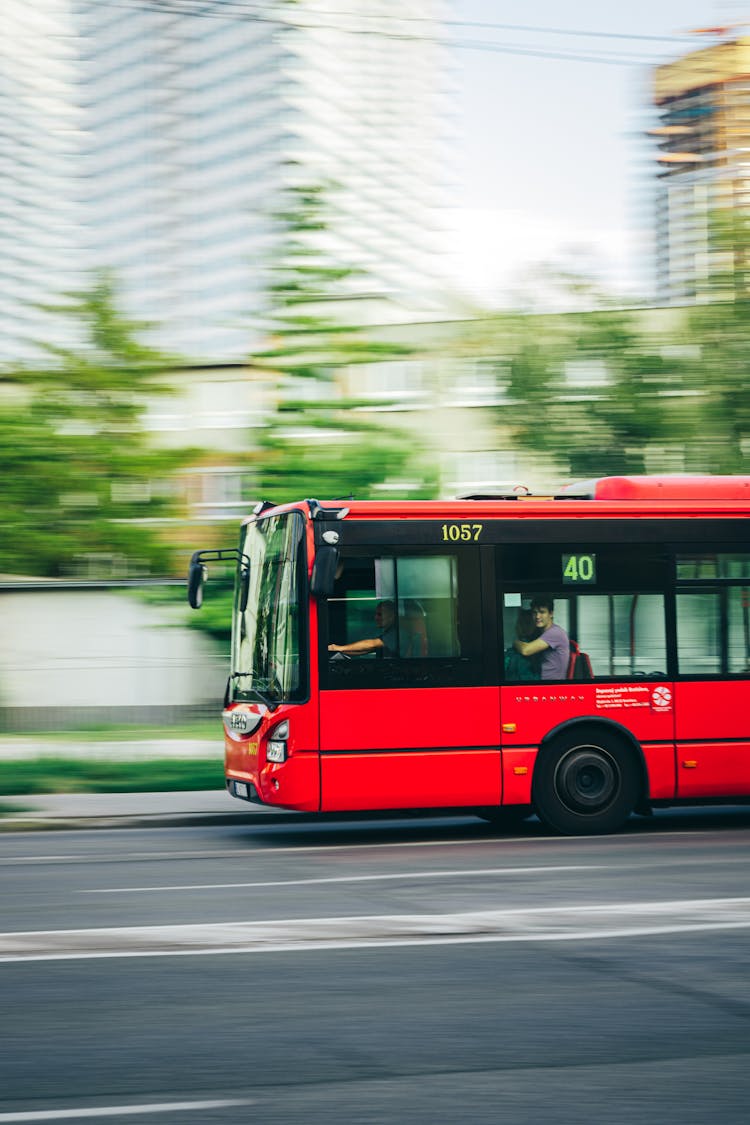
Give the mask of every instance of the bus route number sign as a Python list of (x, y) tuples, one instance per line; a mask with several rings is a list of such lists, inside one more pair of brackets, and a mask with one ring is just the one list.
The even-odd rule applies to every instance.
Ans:
[(562, 554), (562, 584), (594, 584), (596, 580), (596, 554)]

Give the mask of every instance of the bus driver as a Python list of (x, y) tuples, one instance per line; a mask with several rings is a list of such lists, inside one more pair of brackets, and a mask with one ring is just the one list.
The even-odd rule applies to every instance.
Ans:
[(333, 654), (340, 653), (347, 655), (363, 655), (375, 652), (383, 656), (389, 657), (396, 656), (398, 649), (398, 633), (396, 615), (394, 604), (391, 600), (385, 600), (378, 603), (375, 609), (374, 618), (379, 631), (377, 636), (370, 638), (366, 638), (343, 645), (332, 643), (328, 645), (328, 651)]

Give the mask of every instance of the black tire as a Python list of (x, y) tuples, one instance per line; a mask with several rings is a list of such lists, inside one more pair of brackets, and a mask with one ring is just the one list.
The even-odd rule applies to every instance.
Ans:
[(580, 727), (558, 737), (541, 749), (535, 766), (532, 790), (534, 808), (543, 822), (558, 833), (571, 835), (612, 833), (620, 829), (633, 811), (640, 796), (640, 773), (633, 749), (613, 733), (590, 727)]

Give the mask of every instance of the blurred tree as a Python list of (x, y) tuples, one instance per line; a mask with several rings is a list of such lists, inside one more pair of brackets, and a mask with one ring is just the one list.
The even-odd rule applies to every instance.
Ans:
[[(267, 369), (279, 389), (279, 407), (264, 429), (254, 461), (260, 495), (281, 502), (313, 495), (324, 499), (352, 495), (368, 497), (378, 485), (388, 482), (390, 495), (431, 496), (437, 487), (437, 474), (415, 433), (373, 422), (356, 408), (364, 404), (344, 396), (336, 382), (337, 373), (357, 366), (402, 361), (413, 353), (408, 344), (378, 340), (362, 326), (343, 322), (340, 311), (356, 304), (347, 283), (357, 271), (333, 262), (334, 252), (328, 250), (327, 193), (336, 189), (299, 185), (288, 190), (288, 206), (275, 217), (280, 231), (280, 245), (270, 269), (267, 347), (253, 356), (254, 365)], [(302, 397), (302, 381), (309, 383)]]
[(499, 418), (522, 448), (537, 450), (558, 465), (562, 475), (577, 478), (609, 474), (655, 472), (740, 473), (747, 470), (750, 441), (750, 218), (732, 208), (713, 216), (709, 273), (702, 283), (702, 301), (683, 309), (640, 310), (614, 309), (579, 278), (568, 278), (572, 296), (578, 300), (583, 292), (592, 310), (550, 316), (518, 316), (514, 319), (508, 360), (498, 366), (498, 379), (505, 391), (506, 404), (499, 408)]
[(176, 500), (168, 477), (185, 459), (185, 451), (158, 452), (150, 446), (140, 423), (146, 395), (168, 391), (160, 376), (174, 362), (136, 342), (136, 332), (145, 326), (129, 322), (117, 313), (112, 280), (101, 276), (87, 292), (70, 294), (68, 302), (53, 310), (76, 320), (85, 330), (84, 344), (80, 350), (46, 347), (53, 360), (48, 366), (24, 367), (2, 373), (5, 382), (16, 384), (26, 404), (0, 407), (0, 464), (4, 485), (0, 499), (0, 516), (5, 532), (0, 545), (0, 572), (56, 576), (83, 573), (97, 575), (169, 572), (170, 549), (148, 521), (174, 512)]
[(683, 422), (668, 393), (674, 386), (675, 368), (643, 339), (631, 315), (622, 312), (601, 311), (545, 318), (531, 317), (519, 319), (512, 356), (503, 370), (507, 403), (499, 408), (500, 420), (513, 431), (517, 444), (558, 465), (563, 476), (583, 477), (646, 471), (646, 451), (652, 442), (665, 448), (680, 441)]
[(653, 339), (631, 312), (605, 309), (593, 314), (580, 314), (576, 319), (572, 351), (565, 367), (575, 435), (569, 450), (570, 473), (576, 477), (641, 473), (673, 470), (694, 430), (694, 416), (684, 397), (685, 365), (682, 356), (669, 354), (668, 337)]
[(699, 411), (694, 440), (687, 452), (689, 467), (697, 471), (732, 474), (746, 472), (750, 453), (750, 218), (737, 208), (720, 211), (712, 217), (712, 244), (715, 249), (710, 259), (711, 269), (706, 288), (709, 299), (691, 307), (688, 314), (686, 337), (692, 347), (693, 358), (690, 364), (690, 389)]
[[(497, 416), (520, 448), (537, 451), (547, 464), (557, 465), (561, 478), (585, 478), (603, 475), (674, 471), (682, 467), (685, 446), (695, 441), (698, 417), (689, 379), (690, 364), (682, 335), (680, 348), (669, 347), (675, 342), (667, 325), (660, 332), (646, 326), (642, 311), (611, 308), (600, 298), (599, 309), (546, 316), (520, 316), (515, 318), (508, 358), (498, 369), (498, 378), (506, 394)], [(581, 284), (576, 281), (576, 296)]]

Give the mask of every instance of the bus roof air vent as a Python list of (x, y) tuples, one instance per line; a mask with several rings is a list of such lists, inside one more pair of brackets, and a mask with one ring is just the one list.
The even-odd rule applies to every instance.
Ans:
[(567, 485), (555, 499), (631, 500), (677, 500), (706, 499), (717, 500), (746, 499), (750, 494), (750, 476), (737, 476), (674, 474), (670, 475), (639, 475), (602, 477)]
[(312, 520), (339, 519), (343, 519), (348, 514), (350, 509), (348, 507), (338, 508), (333, 508), (323, 507), (320, 502), (314, 499), (307, 499), (306, 502), (309, 507)]
[(549, 499), (548, 494), (534, 494), (524, 485), (517, 485), (512, 487), (508, 486), (507, 491), (502, 489), (481, 491), (457, 495), (456, 500), (472, 500), (476, 501), (499, 500)]

